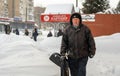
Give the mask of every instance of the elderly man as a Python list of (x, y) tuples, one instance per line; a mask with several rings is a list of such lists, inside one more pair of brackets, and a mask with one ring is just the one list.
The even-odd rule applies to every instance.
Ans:
[(61, 46), (61, 52), (60, 50), (61, 55), (63, 55), (64, 56), (67, 52), (68, 56), (68, 62), (71, 74), (71, 76), (86, 76), (86, 67), (88, 59), (88, 57), (93, 58), (93, 57), (95, 54), (96, 48), (95, 46), (95, 42), (90, 30), (86, 25), (82, 24), (82, 19), (80, 14), (78, 13), (73, 13), (70, 18), (70, 25), (67, 26), (64, 31), (63, 34)]

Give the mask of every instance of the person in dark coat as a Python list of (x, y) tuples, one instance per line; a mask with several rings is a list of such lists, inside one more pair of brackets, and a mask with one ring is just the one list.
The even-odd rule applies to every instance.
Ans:
[(11, 29), (10, 25), (4, 25), (5, 34), (10, 34), (11, 30)]
[(82, 24), (82, 19), (80, 14), (78, 13), (73, 13), (70, 18), (70, 25), (68, 25), (65, 29), (63, 33), (61, 46), (61, 50), (60, 52), (62, 56), (66, 55), (67, 52), (68, 58), (68, 62), (70, 70), (71, 76), (86, 76), (86, 66), (88, 61), (88, 57), (93, 58), (95, 54), (96, 50), (95, 42), (93, 37), (91, 31), (86, 25)]
[(25, 29), (25, 35), (28, 36), (29, 34), (29, 33), (28, 29)]
[(38, 33), (37, 28), (34, 28), (32, 36), (33, 36), (34, 40), (34, 41), (38, 41), (37, 40)]
[(17, 27), (15, 33), (16, 31), (16, 35), (19, 35), (19, 31)]
[(63, 34), (62, 30), (60, 28), (57, 34), (57, 37), (64, 35)]
[(53, 36), (51, 31), (50, 30), (47, 36), (48, 37), (49, 37)]

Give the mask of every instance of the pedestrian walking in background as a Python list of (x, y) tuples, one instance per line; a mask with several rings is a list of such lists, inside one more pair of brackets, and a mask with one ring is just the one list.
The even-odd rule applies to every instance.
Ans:
[(62, 30), (60, 28), (57, 34), (57, 37), (64, 35), (63, 34)]
[(19, 31), (17, 27), (15, 31), (16, 35), (19, 35)]
[(34, 41), (38, 41), (37, 40), (38, 33), (37, 28), (34, 28), (32, 36), (33, 36)]
[(25, 29), (25, 33), (24, 33), (27, 37), (29, 34), (29, 33), (28, 29)]
[(53, 36), (51, 31), (50, 30), (47, 36), (48, 37), (49, 37)]

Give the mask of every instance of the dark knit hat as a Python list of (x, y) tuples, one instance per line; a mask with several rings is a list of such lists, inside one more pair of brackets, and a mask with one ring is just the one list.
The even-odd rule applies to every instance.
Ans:
[(78, 14), (76, 13), (71, 16), (72, 20), (74, 18), (78, 18), (82, 17)]
[(72, 19), (75, 18), (79, 18), (80, 20), (80, 25), (82, 22), (81, 15), (78, 13), (73, 13), (70, 18), (70, 23), (72, 26)]

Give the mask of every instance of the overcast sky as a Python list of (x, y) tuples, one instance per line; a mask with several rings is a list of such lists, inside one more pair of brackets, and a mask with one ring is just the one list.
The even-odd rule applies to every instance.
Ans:
[[(49, 4), (60, 4), (73, 3), (75, 6), (76, 2), (75, 1), (77, 0), (34, 0), (34, 6), (41, 6), (45, 7)], [(110, 6), (113, 8), (115, 8), (119, 1), (120, 0), (110, 0)], [(80, 8), (82, 7), (81, 3), (85, 0), (78, 0), (79, 2), (79, 4), (78, 4)]]

